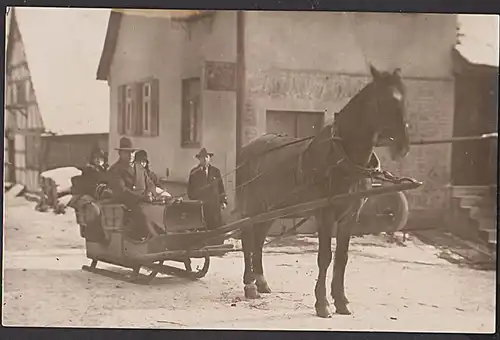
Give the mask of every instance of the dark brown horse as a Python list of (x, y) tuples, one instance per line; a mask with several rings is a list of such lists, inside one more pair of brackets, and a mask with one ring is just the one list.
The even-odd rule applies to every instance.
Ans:
[[(300, 141), (290, 137), (271, 134), (264, 135), (243, 147), (238, 161), (237, 180), (237, 208), (243, 216), (251, 216), (271, 210), (317, 199), (367, 188), (369, 184), (369, 165), (374, 156), (373, 149), (379, 143), (389, 143), (392, 159), (404, 158), (409, 151), (405, 104), (405, 89), (398, 69), (392, 73), (380, 72), (370, 65), (373, 80), (349, 101), (347, 105), (336, 115), (334, 124), (326, 126), (314, 139)], [(315, 290), (316, 301), (315, 306), (317, 315), (321, 317), (331, 317), (326, 291), (326, 274), (332, 259), (331, 238), (336, 232), (336, 251), (331, 293), (338, 314), (350, 314), (344, 291), (344, 277), (350, 239), (352, 218), (362, 207), (363, 200), (350, 200), (334, 206), (307, 213), (298, 213), (292, 217), (314, 216), (318, 226), (319, 238), (318, 264), (319, 272)], [(262, 293), (271, 292), (264, 276), (262, 257), (263, 244), (273, 221), (268, 221), (243, 231), (242, 238), (245, 268), (243, 277), (245, 298), (256, 298)]]

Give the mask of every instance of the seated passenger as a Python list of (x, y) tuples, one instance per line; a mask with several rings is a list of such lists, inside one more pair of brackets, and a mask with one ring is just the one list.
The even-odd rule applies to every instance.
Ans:
[(161, 197), (171, 198), (173, 196), (168, 192), (161, 188), (160, 178), (152, 171), (150, 170), (149, 166), (149, 162), (147, 152), (144, 150), (140, 150), (135, 153), (134, 162), (139, 165), (144, 169), (145, 173), (148, 178), (147, 180), (150, 181), (149, 185), (151, 186), (149, 191), (151, 192), (152, 196), (156, 197), (160, 196)]
[(104, 152), (99, 148), (94, 148), (91, 153), (91, 159), (89, 163), (81, 169), (82, 173), (80, 176), (76, 176), (72, 178), (72, 186), (71, 190), (74, 195), (88, 195), (96, 199), (110, 198), (110, 193), (108, 188), (106, 191), (107, 175), (104, 166), (105, 159)]
[[(95, 204), (96, 200), (111, 198), (111, 193), (107, 186), (107, 178), (104, 166), (105, 159), (104, 152), (99, 148), (94, 148), (91, 153), (91, 157), (90, 161), (86, 166), (82, 168), (82, 175), (71, 178), (72, 186), (71, 191), (73, 195), (68, 205), (76, 210), (77, 222), (80, 226), (80, 235), (88, 239), (99, 241), (103, 240), (104, 236), (100, 223), (100, 212), (99, 207)], [(90, 230), (91, 235), (85, 231)]]
[(113, 195), (115, 201), (124, 205), (130, 210), (135, 226), (132, 230), (132, 237), (138, 239), (142, 239), (163, 229), (163, 215), (164, 207), (150, 204), (153, 200), (153, 191), (156, 187), (149, 178), (146, 169), (134, 162), (134, 153), (137, 149), (133, 147), (132, 141), (128, 138), (124, 137), (120, 139), (120, 145), (117, 149), (119, 156), (119, 160), (109, 168), (109, 181)]

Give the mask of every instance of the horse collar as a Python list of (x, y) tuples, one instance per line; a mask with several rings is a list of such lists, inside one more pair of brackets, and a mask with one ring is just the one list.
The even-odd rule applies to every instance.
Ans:
[[(332, 125), (331, 132), (332, 130), (332, 138), (333, 140), (331, 152), (334, 154), (338, 152), (340, 157), (338, 161), (334, 165), (330, 167), (330, 171), (339, 166), (341, 166), (349, 172), (354, 172), (361, 175), (363, 177), (371, 177), (378, 172), (378, 166), (370, 167), (364, 167), (354, 163), (347, 155), (344, 148), (342, 144), (342, 139), (339, 135), (337, 120), (335, 119)], [(335, 112), (335, 116), (339, 115)]]

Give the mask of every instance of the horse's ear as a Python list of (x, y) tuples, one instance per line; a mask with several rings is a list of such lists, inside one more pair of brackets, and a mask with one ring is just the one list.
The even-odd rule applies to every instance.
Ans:
[(368, 65), (370, 66), (370, 71), (372, 75), (373, 79), (377, 79), (380, 78), (381, 74), (372, 64)]
[(402, 77), (402, 73), (400, 68), (396, 68), (393, 72), (393, 76), (400, 78)]

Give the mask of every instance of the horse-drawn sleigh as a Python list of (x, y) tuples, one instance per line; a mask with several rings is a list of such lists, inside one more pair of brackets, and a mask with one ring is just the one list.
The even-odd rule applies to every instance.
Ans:
[[(405, 107), (405, 91), (399, 71), (392, 73), (380, 72), (371, 66), (373, 80), (361, 91), (336, 115), (334, 123), (326, 126), (317, 136), (301, 140), (273, 134), (264, 135), (243, 147), (239, 155), (236, 173), (236, 209), (242, 218), (214, 230), (207, 230), (204, 225), (202, 208), (199, 203), (190, 201), (166, 204), (164, 212), (165, 235), (152, 233), (148, 239), (139, 242), (129, 239), (124, 232), (126, 213), (120, 205), (101, 202), (101, 219), (106, 242), (102, 244), (87, 240), (87, 255), (93, 263), (83, 269), (101, 273), (96, 267), (98, 261), (109, 263), (133, 269), (135, 282), (148, 282), (160, 272), (200, 279), (207, 273), (211, 257), (228, 251), (232, 248), (226, 245), (208, 246), (206, 242), (213, 238), (226, 237), (235, 232), (241, 232), (245, 268), (243, 278), (245, 298), (254, 298), (271, 291), (264, 277), (262, 261), (262, 249), (266, 236), (273, 221), (285, 217), (302, 218), (300, 223), (313, 216), (318, 224), (319, 249), (318, 254), (319, 272), (315, 290), (317, 316), (331, 317), (326, 292), (326, 272), (332, 260), (331, 239), (336, 235), (336, 252), (331, 294), (338, 314), (349, 314), (344, 289), (344, 277), (352, 225), (367, 197), (414, 189), (422, 184), (414, 179), (396, 177), (380, 169), (374, 150), (375, 146), (386, 142), (394, 159), (406, 156), (409, 146)], [(192, 271), (192, 258), (204, 258), (205, 262), (201, 270)], [(371, 187), (374, 177), (393, 184), (385, 186)], [(166, 260), (184, 263), (184, 269), (163, 264)], [(148, 276), (138, 274), (142, 266), (152, 271)]]
[[(203, 217), (202, 203), (197, 201), (184, 201), (176, 203), (165, 204), (164, 217), (164, 222), (167, 233), (163, 234), (151, 234), (147, 239), (139, 241), (127, 236), (127, 210), (125, 206), (108, 201), (99, 202), (101, 221), (103, 236), (99, 241), (90, 239), (86, 239), (86, 247), (87, 257), (92, 260), (91, 266), (84, 265), (81, 269), (107, 276), (117, 278), (127, 278), (113, 272), (97, 268), (97, 262), (102, 262), (132, 269), (133, 273), (128, 279), (132, 282), (142, 284), (149, 284), (159, 273), (178, 276), (193, 279), (200, 279), (206, 275), (209, 268), (211, 256), (220, 256), (232, 250), (233, 246), (228, 244), (218, 245), (207, 245), (211, 239), (232, 235), (256, 224), (274, 220), (332, 205), (341, 200), (375, 196), (387, 193), (412, 189), (417, 187), (421, 184), (417, 182), (408, 182), (386, 187), (382, 187), (350, 194), (339, 195), (275, 210), (249, 218), (245, 218), (210, 231), (206, 228)], [(191, 267), (191, 261), (195, 258), (205, 259), (201, 269), (195, 271)], [(184, 269), (163, 264), (167, 261), (179, 262), (184, 264)], [(81, 212), (77, 216), (78, 222), (88, 225), (88, 220), (94, 219), (82, 216)], [(149, 275), (143, 275), (139, 273), (141, 268), (149, 270)]]

